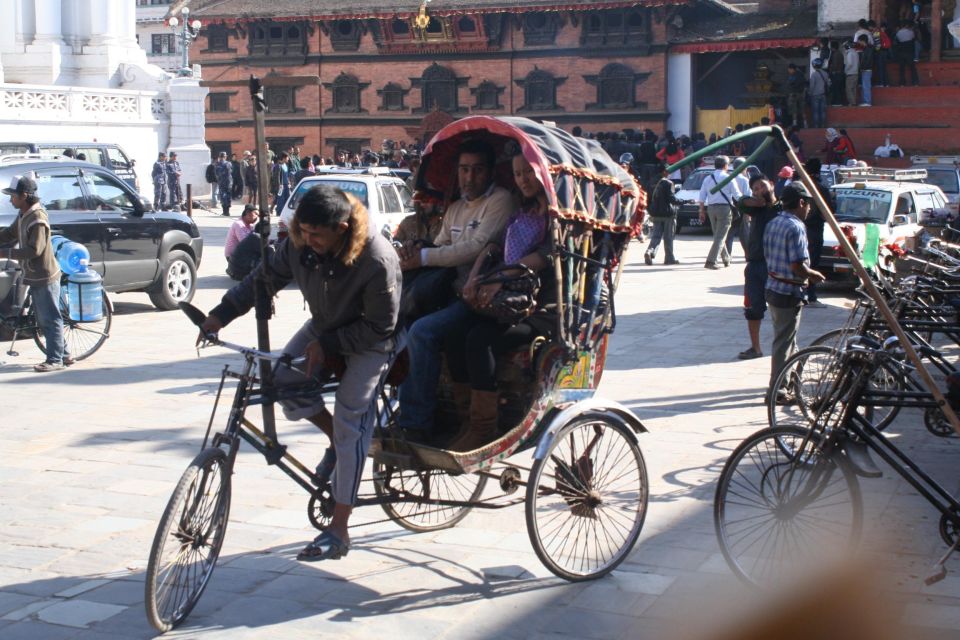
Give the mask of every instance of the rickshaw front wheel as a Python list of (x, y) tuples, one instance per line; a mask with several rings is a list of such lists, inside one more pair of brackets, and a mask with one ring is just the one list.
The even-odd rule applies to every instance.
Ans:
[(161, 633), (177, 626), (186, 618), (199, 600), (212, 574), (224, 540), (231, 500), (230, 465), (226, 453), (218, 448), (210, 447), (200, 452), (184, 472), (169, 501), (157, 529), (149, 557), (145, 583), (145, 602), (148, 621)]
[(597, 414), (582, 417), (561, 428), (543, 458), (535, 461), (527, 486), (526, 505), (527, 529), (533, 548), (544, 565), (557, 576), (572, 581), (596, 579), (612, 571), (626, 558), (638, 539), (646, 514), (649, 485), (644, 460), (634, 433), (624, 424), (608, 416)]

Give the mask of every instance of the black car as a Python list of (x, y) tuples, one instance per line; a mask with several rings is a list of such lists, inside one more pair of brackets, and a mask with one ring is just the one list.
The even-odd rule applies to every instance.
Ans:
[[(37, 182), (40, 201), (48, 213), (53, 233), (83, 244), (90, 253), (91, 267), (102, 275), (105, 289), (111, 292), (146, 291), (155, 306), (164, 310), (175, 309), (178, 302), (192, 300), (196, 287), (197, 272), (202, 256), (203, 242), (196, 224), (185, 213), (170, 211), (154, 211), (149, 203), (109, 170), (94, 164), (65, 158), (52, 160), (22, 160), (8, 156), (0, 166), (0, 185), (8, 185), (14, 175), (31, 175)], [(10, 226), (18, 213), (7, 197), (0, 197), (0, 227)], [(12, 283), (12, 273), (0, 271), (0, 301), (7, 301)]]

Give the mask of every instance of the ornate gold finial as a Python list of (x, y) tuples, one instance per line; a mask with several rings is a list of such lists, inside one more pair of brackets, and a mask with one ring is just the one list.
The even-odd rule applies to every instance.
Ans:
[(423, 0), (419, 8), (419, 13), (414, 20), (414, 24), (421, 30), (425, 30), (429, 24), (430, 18), (427, 12), (427, 5), (431, 0)]

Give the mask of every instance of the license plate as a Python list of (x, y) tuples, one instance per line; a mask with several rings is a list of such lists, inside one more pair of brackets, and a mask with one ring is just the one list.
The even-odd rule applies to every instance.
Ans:
[(852, 270), (852, 266), (848, 263), (839, 263), (834, 265), (834, 270), (841, 271), (847, 271)]
[(698, 218), (691, 218), (689, 222), (690, 227), (691, 226), (701, 226), (702, 224), (701, 220)]

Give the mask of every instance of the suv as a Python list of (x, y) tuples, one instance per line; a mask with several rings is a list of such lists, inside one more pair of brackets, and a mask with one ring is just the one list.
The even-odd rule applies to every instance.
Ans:
[[(893, 170), (875, 169), (840, 169), (841, 182), (831, 189), (835, 203), (834, 212), (841, 229), (859, 252), (866, 244), (867, 224), (877, 224), (881, 257), (889, 253), (885, 246), (893, 244), (905, 249), (909, 239), (919, 235), (924, 231), (920, 223), (922, 217), (947, 206), (947, 198), (938, 186), (922, 183), (927, 178), (925, 170)], [(840, 248), (836, 237), (827, 227), (824, 231), (824, 246), (819, 268), (829, 279), (848, 280), (852, 275), (852, 267)]]
[[(38, 159), (5, 156), (0, 159), (0, 184), (9, 184), (13, 175), (30, 175), (37, 181), (40, 202), (48, 212), (52, 232), (84, 245), (90, 253), (91, 267), (102, 275), (105, 290), (113, 292), (146, 291), (155, 306), (164, 310), (175, 309), (178, 302), (192, 300), (196, 287), (197, 269), (202, 258), (203, 242), (196, 224), (185, 213), (168, 211), (154, 211), (149, 203), (114, 174), (101, 166), (68, 158)], [(0, 228), (11, 225), (18, 213), (7, 198), (0, 198)], [(8, 300), (12, 283), (12, 274), (0, 271), (0, 301)]]
[[(702, 228), (711, 229), (709, 220), (702, 223), (699, 217), (699, 206), (697, 202), (700, 190), (705, 179), (715, 171), (711, 160), (711, 166), (701, 166), (690, 173), (676, 192), (676, 198), (684, 203), (680, 205), (677, 217), (676, 231), (678, 234), (682, 227)], [(754, 165), (749, 165), (743, 174), (749, 179), (756, 175), (760, 175), (760, 170)]]
[(134, 170), (135, 160), (130, 158), (119, 145), (110, 143), (86, 142), (79, 143), (17, 142), (0, 142), (0, 155), (21, 154), (41, 154), (47, 156), (63, 156), (65, 151), (70, 150), (76, 159), (79, 154), (83, 154), (86, 161), (103, 167), (111, 171), (123, 180), (133, 189), (139, 192), (139, 184), (137, 176)]
[(388, 234), (392, 237), (403, 218), (414, 212), (413, 207), (412, 196), (404, 180), (389, 174), (361, 169), (357, 170), (341, 169), (335, 172), (324, 172), (317, 175), (304, 177), (295, 188), (280, 214), (280, 233), (284, 234), (304, 193), (311, 188), (320, 184), (330, 184), (358, 198), (366, 206), (375, 228)]
[(912, 168), (923, 169), (927, 172), (927, 183), (938, 186), (944, 193), (948, 201), (951, 212), (955, 216), (960, 214), (960, 156), (911, 156)]

